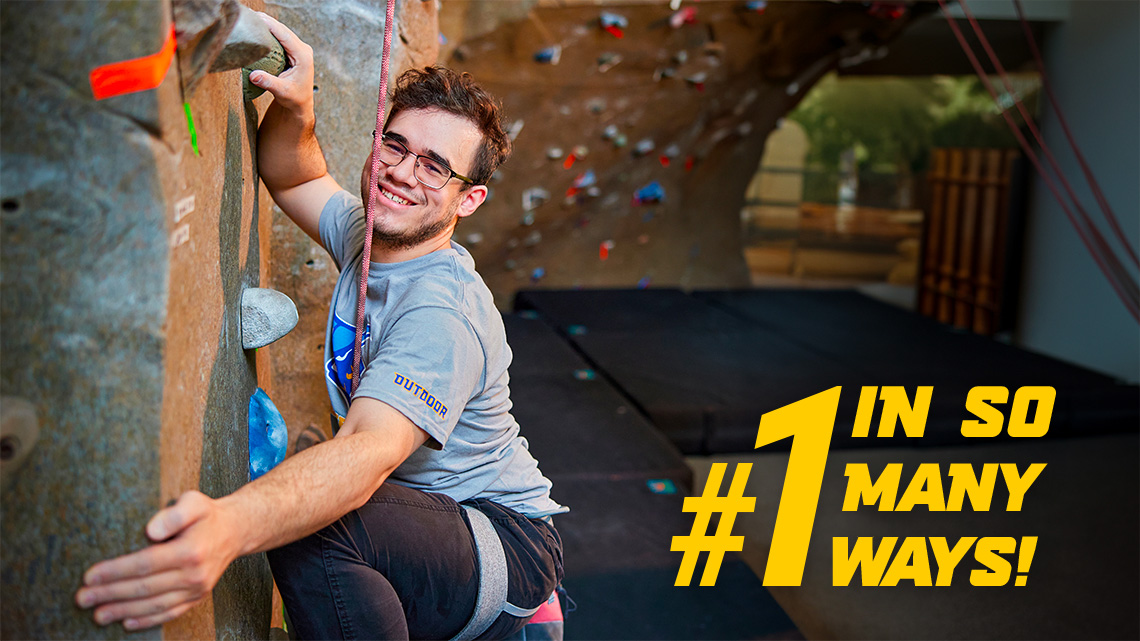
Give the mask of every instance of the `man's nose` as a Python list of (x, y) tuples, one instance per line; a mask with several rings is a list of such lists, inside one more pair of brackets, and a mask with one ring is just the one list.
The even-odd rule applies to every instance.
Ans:
[(414, 174), (416, 159), (413, 155), (409, 153), (404, 156), (399, 163), (388, 167), (388, 173), (393, 179), (409, 185), (415, 185), (417, 181)]

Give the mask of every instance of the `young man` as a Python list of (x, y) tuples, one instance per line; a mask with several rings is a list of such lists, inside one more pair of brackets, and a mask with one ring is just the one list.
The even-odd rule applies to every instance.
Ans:
[[(265, 18), (294, 65), (278, 78), (256, 71), (250, 80), (275, 96), (259, 129), (259, 172), (275, 201), (304, 231), (324, 246), (342, 270), (332, 300), (326, 344), (326, 378), (340, 429), (332, 440), (302, 451), (233, 494), (216, 500), (191, 491), (150, 520), (146, 533), (156, 544), (136, 553), (92, 566), (76, 599), (103, 624), (121, 620), (128, 629), (151, 627), (182, 614), (213, 588), (225, 567), (238, 556), (266, 550), (291, 620), (301, 638), (501, 638), (519, 629), (562, 579), (561, 541), (548, 517), (566, 510), (549, 498), (550, 482), (542, 475), (509, 411), (507, 367), (511, 359), (500, 316), (466, 249), (450, 241), (458, 218), (471, 215), (487, 197), (486, 181), (510, 151), (496, 103), (466, 75), (435, 67), (407, 73), (399, 79), (382, 137), (375, 222), (369, 234), (362, 204), (330, 178), (314, 133), (312, 49), (279, 22)], [(360, 384), (354, 396), (350, 394), (358, 284), (364, 242), (372, 242)], [(361, 196), (368, 199), (371, 154), (361, 174)]]

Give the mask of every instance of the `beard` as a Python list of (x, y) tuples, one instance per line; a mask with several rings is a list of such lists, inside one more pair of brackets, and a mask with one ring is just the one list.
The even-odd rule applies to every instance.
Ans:
[(378, 228), (374, 221), (372, 239), (374, 244), (382, 247), (390, 251), (400, 251), (413, 248), (439, 235), (456, 222), (457, 218), (456, 212), (460, 201), (457, 197), (437, 219), (421, 222), (418, 226), (403, 232), (393, 232)]

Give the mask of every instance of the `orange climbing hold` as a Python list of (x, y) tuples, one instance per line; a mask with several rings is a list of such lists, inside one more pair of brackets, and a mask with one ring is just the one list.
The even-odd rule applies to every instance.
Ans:
[(124, 94), (154, 89), (161, 84), (173, 60), (176, 44), (173, 24), (161, 49), (155, 54), (100, 66), (90, 70), (89, 79), (95, 99), (100, 100)]

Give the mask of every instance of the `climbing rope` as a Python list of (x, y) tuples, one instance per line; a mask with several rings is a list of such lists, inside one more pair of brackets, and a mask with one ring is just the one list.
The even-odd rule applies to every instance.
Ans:
[[(357, 390), (360, 380), (363, 334), (365, 319), (365, 309), (375, 210), (379, 193), (377, 179), (380, 169), (380, 149), (382, 142), (382, 136), (374, 136), (368, 200), (366, 204), (366, 223), (358, 295), (353, 362), (351, 376), (351, 396)], [(375, 131), (383, 133), (387, 90), (388, 86), (390, 52), (394, 17), (395, 0), (387, 0), (381, 68), (381, 76), (378, 100)]]
[[(1140, 289), (1108, 245), (1104, 238), (1077, 201), (1078, 217), (1071, 209), (1025, 137), (1006, 109), (1002, 109), (1001, 114), (1024, 152), (1064, 212), (1091, 256), (1133, 318), (1140, 323)], [(996, 103), (1000, 103), (999, 96), (979, 61), (950, 13), (946, 0), (938, 0), (940, 6), (948, 24), (979, 78)], [(1039, 138), (1039, 142), (1044, 146), (1044, 141)]]

